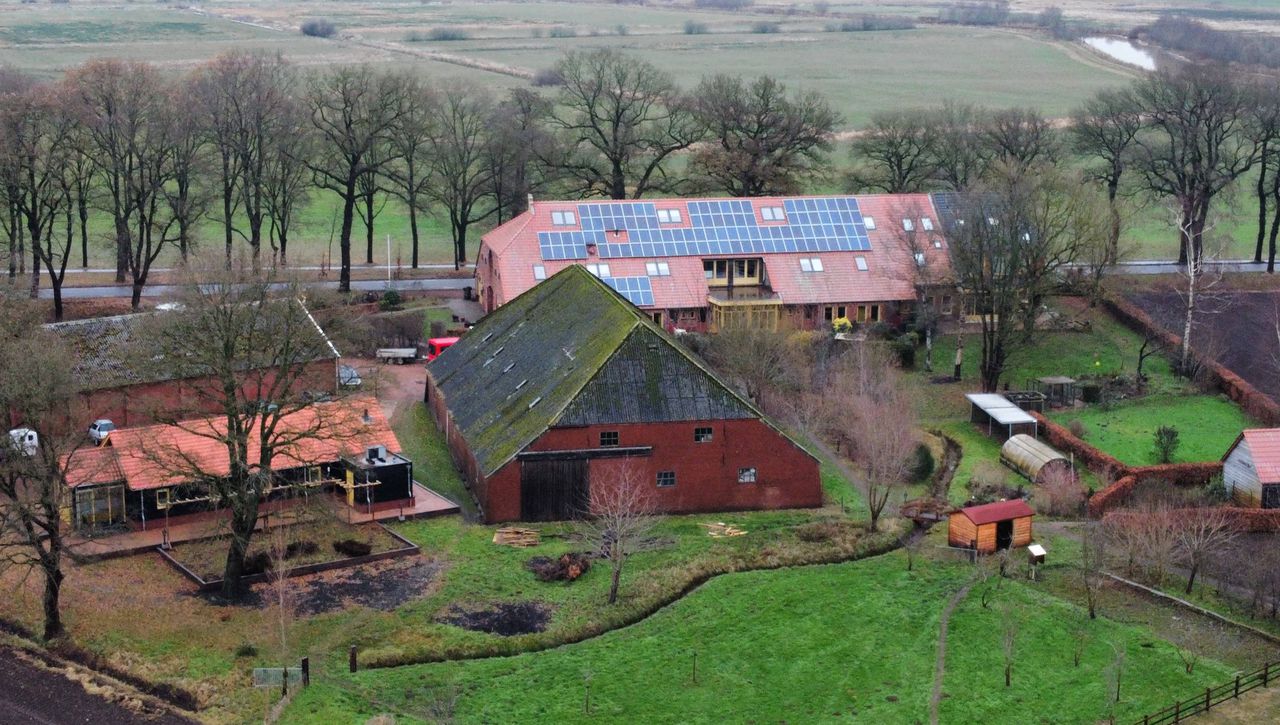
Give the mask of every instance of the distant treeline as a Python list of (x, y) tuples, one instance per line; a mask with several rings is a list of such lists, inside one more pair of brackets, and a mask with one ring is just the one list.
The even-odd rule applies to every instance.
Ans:
[[(1211, 60), (1262, 66), (1270, 68), (1280, 68), (1280, 38), (1251, 33), (1215, 29), (1201, 22), (1184, 17), (1167, 15), (1161, 17), (1153, 24), (1145, 29), (1145, 34), (1150, 41), (1161, 46)], [(1142, 34), (1144, 30), (1139, 28), (1135, 33)]]

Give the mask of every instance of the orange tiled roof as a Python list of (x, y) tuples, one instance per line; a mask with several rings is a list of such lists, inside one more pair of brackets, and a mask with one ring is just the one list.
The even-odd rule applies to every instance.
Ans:
[[(225, 416), (212, 416), (173, 424), (161, 424), (119, 429), (110, 435), (110, 447), (98, 450), (112, 452), (121, 475), (130, 490), (145, 490), (178, 484), (193, 479), (197, 473), (207, 476), (225, 476), (231, 472), (226, 446), (219, 438), (225, 434), (227, 423)], [(284, 416), (278, 424), (276, 435), (282, 446), (273, 456), (273, 467), (278, 470), (335, 461), (377, 445), (385, 446), (389, 452), (400, 453), (400, 445), (375, 398), (368, 396), (356, 397), (315, 404)], [(255, 436), (251, 435), (247, 459), (251, 462), (258, 459), (261, 451)], [(69, 478), (73, 486), (94, 482)]]
[(1250, 429), (1243, 431), (1242, 435), (1248, 445), (1254, 466), (1262, 483), (1271, 483), (1280, 482), (1280, 427), (1270, 429)]

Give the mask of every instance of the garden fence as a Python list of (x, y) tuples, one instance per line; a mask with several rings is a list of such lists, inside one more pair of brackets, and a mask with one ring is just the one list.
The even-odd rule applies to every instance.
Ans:
[(1260, 687), (1265, 687), (1273, 680), (1280, 676), (1280, 663), (1269, 663), (1250, 673), (1237, 675), (1234, 680), (1218, 686), (1206, 688), (1202, 693), (1186, 700), (1179, 701), (1164, 709), (1145, 716), (1140, 720), (1136, 721), (1135, 725), (1162, 725), (1166, 723), (1178, 723), (1187, 718), (1208, 711), (1214, 706), (1237, 697), (1242, 693)]

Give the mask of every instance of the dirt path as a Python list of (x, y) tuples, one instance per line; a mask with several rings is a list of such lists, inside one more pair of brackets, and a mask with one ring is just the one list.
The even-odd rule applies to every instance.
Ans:
[(955, 593), (943, 609), (940, 619), (938, 649), (935, 665), (933, 688), (930, 703), (930, 725), (937, 725), (939, 721), (939, 708), (943, 692), (943, 682), (945, 670), (945, 658), (949, 620), (954, 610), (967, 596), (976, 581), (971, 580)]

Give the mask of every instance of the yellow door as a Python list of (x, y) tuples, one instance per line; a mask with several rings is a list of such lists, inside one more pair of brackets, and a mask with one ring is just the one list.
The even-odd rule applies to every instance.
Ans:
[(347, 504), (353, 508), (355, 505), (355, 499), (354, 476), (353, 471), (347, 469), (346, 474)]

